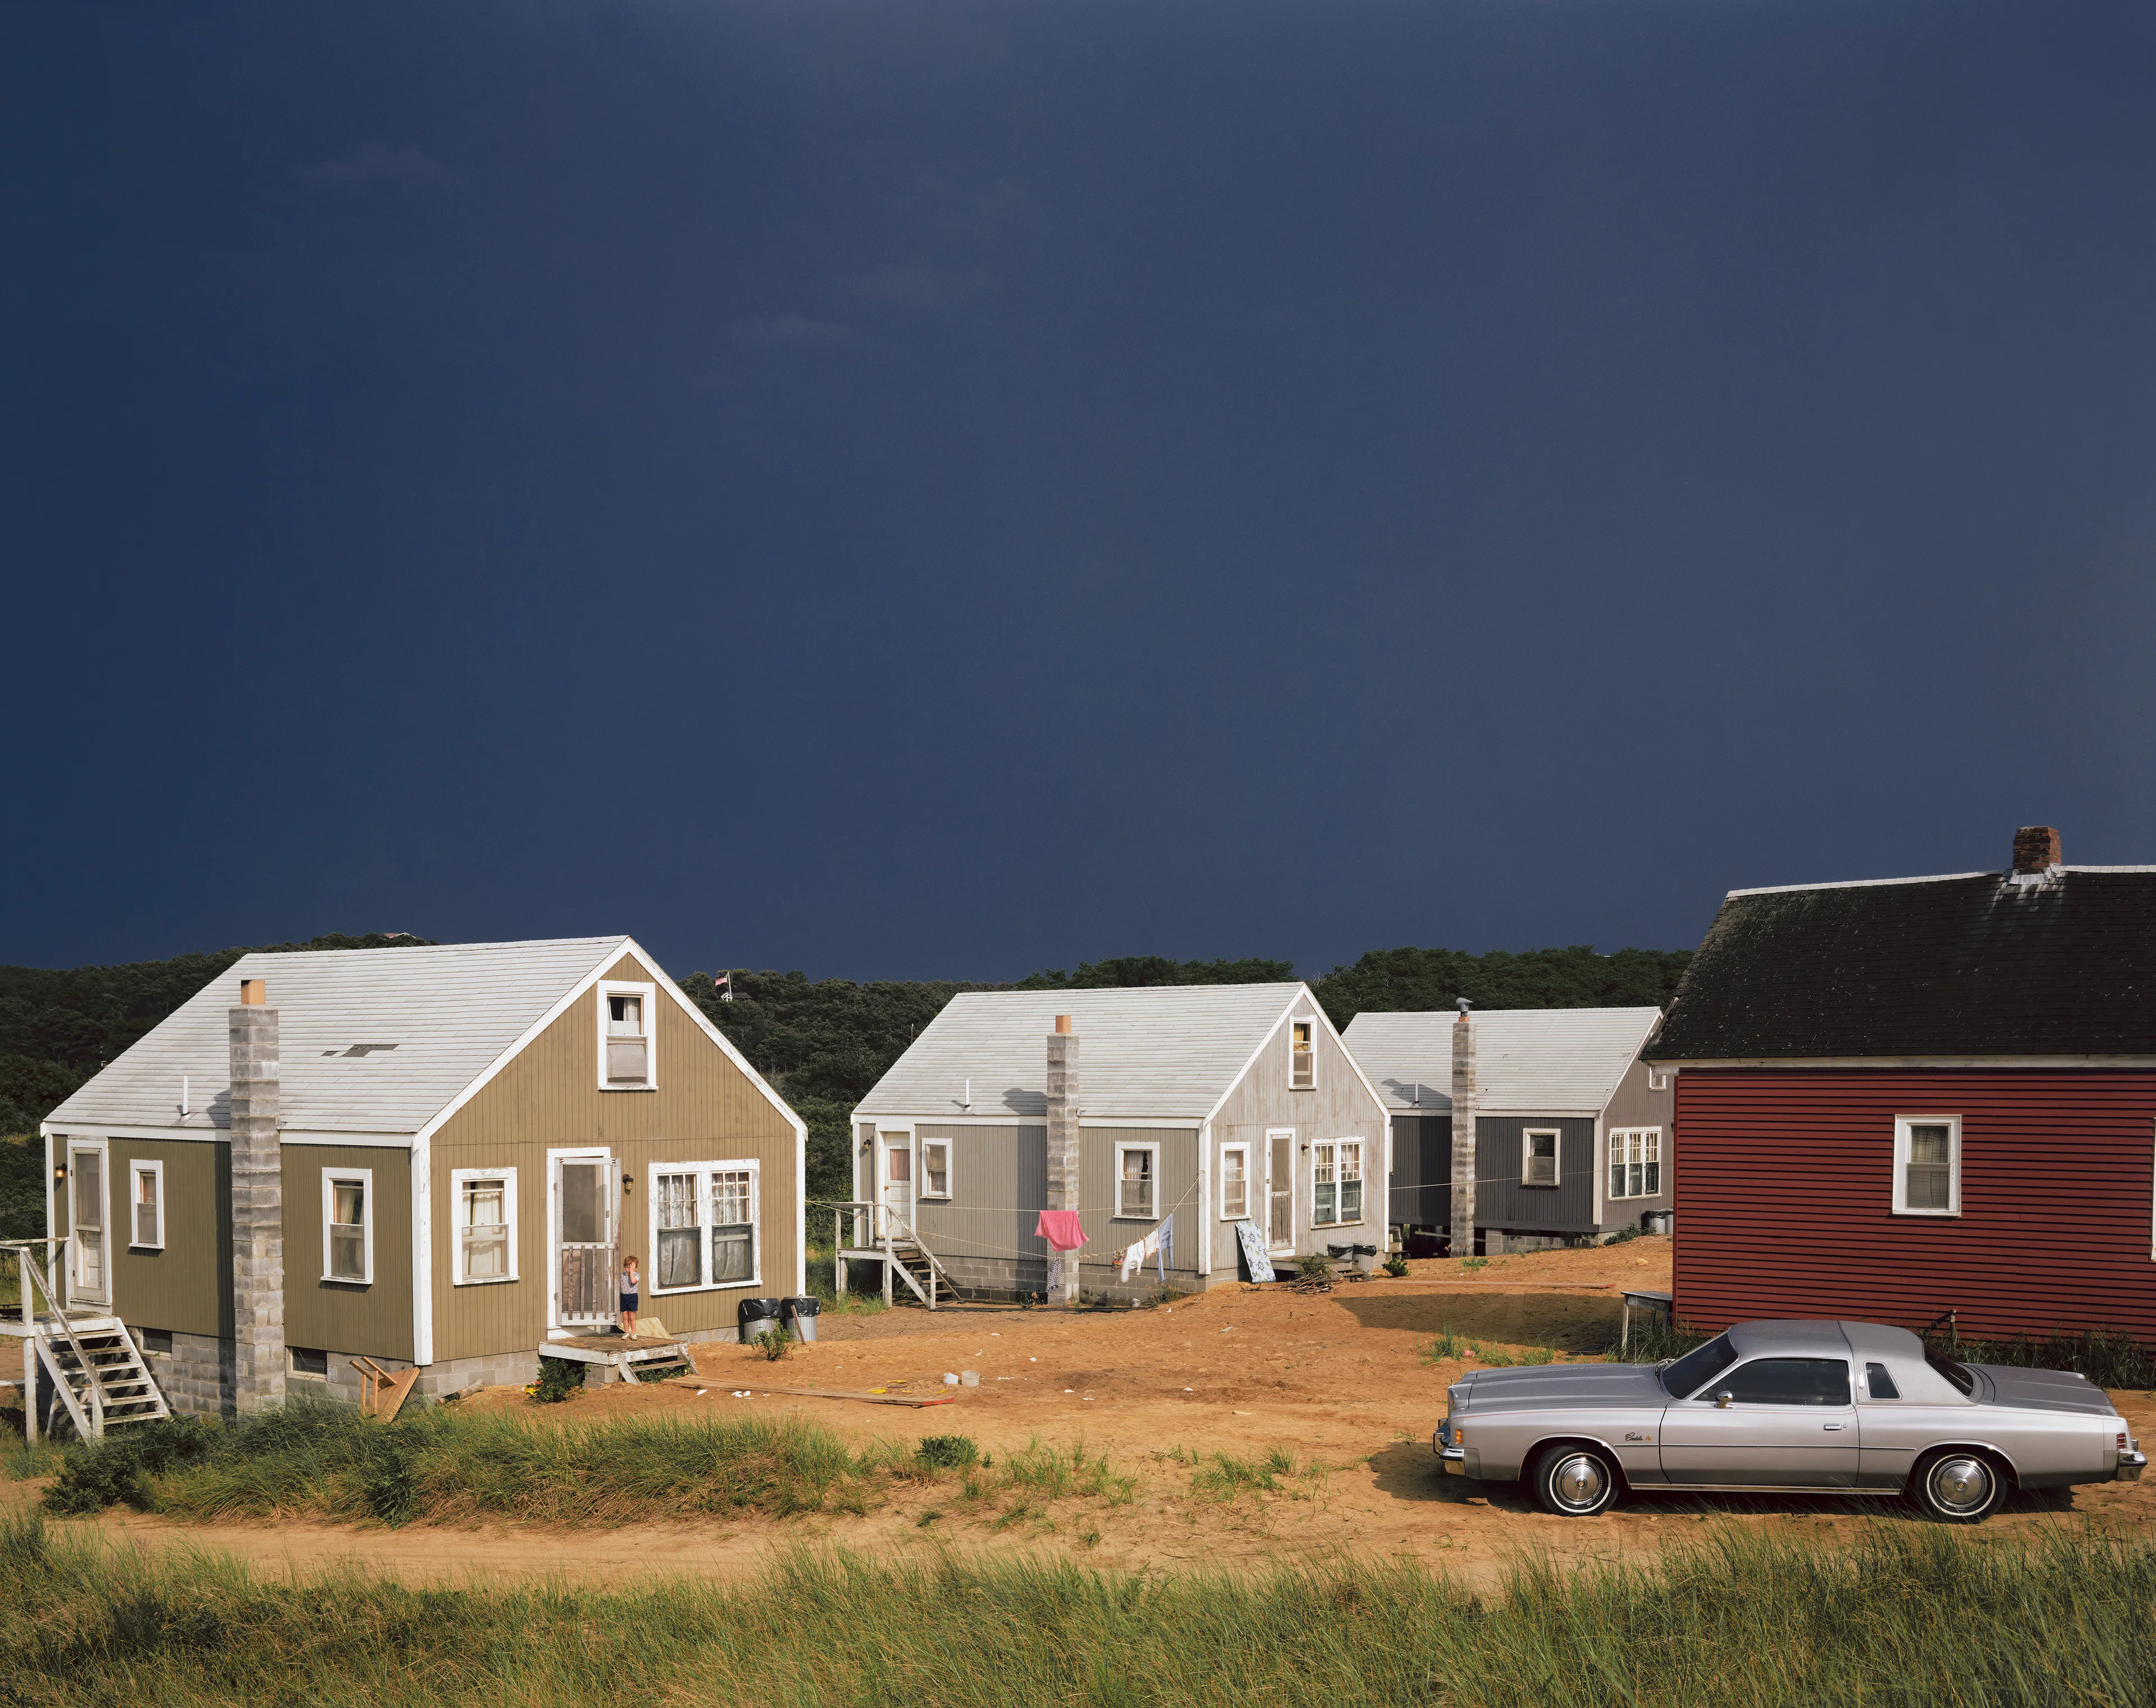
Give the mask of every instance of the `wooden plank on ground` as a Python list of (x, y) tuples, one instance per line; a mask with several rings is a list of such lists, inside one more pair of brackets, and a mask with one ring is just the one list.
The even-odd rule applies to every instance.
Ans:
[(762, 1387), (751, 1385), (750, 1391), (760, 1393), (831, 1398), (877, 1404), (893, 1405), (916, 1408), (957, 1403), (957, 1395), (914, 1396), (800, 1387)]

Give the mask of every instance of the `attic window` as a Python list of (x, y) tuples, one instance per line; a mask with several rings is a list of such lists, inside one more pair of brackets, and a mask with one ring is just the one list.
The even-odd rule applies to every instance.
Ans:
[(651, 984), (608, 982), (598, 986), (599, 1056), (599, 1084), (603, 1089), (649, 1090), (656, 1084), (653, 1031), (654, 987)]
[(1290, 1089), (1299, 1090), (1315, 1089), (1314, 1018), (1294, 1019), (1291, 1023)]

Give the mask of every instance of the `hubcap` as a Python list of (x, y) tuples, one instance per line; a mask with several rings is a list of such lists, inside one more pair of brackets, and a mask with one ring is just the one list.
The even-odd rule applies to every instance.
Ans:
[(1991, 1472), (1981, 1460), (1969, 1455), (1953, 1455), (1940, 1459), (1932, 1469), (1928, 1481), (1933, 1500), (1943, 1511), (1958, 1515), (1981, 1511), (1990, 1500), (1994, 1485)]
[(1584, 1454), (1568, 1456), (1553, 1469), (1550, 1480), (1553, 1494), (1560, 1505), (1576, 1510), (1590, 1510), (1599, 1503), (1607, 1488), (1607, 1478), (1603, 1467), (1594, 1457)]

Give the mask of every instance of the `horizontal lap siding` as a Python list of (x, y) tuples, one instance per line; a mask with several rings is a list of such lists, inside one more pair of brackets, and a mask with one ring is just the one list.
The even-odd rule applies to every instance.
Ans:
[[(1964, 1336), (1989, 1337), (2109, 1326), (2156, 1343), (2156, 1263), (2152, 1263), (2152, 1144), (2156, 1144), (2156, 1073), (2102, 1070), (1825, 1071), (1686, 1069), (1677, 1076), (1676, 1120), (1685, 1164), (1678, 1182), (1676, 1290), (1679, 1315), (1707, 1330), (1756, 1317), (1846, 1316), (1918, 1327), (1952, 1309)], [(1961, 1215), (1953, 1218), (1892, 1214), (1893, 1118), (1911, 1114), (1952, 1114), (1962, 1116)]]

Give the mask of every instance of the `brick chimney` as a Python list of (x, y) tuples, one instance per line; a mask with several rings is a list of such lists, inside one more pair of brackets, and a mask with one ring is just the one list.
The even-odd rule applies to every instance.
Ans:
[[(1055, 1018), (1055, 1030), (1046, 1038), (1046, 1207), (1051, 1210), (1078, 1211), (1082, 1208), (1079, 1136), (1079, 1048), (1070, 1015), (1062, 1013)], [(1078, 1295), (1079, 1256), (1077, 1253), (1050, 1254), (1050, 1295), (1051, 1302), (1075, 1302)]]
[(2063, 865), (2061, 840), (2058, 830), (2050, 826), (2031, 826), (2017, 828), (2013, 841), (2013, 872), (2018, 875), (2039, 875), (2052, 867)]
[(286, 1398), (278, 1013), (267, 1005), (265, 981), (242, 979), (240, 1004), (228, 1010), (234, 1371), (231, 1404), (242, 1413), (281, 1407)]
[(1476, 1061), (1475, 1028), (1464, 998), (1452, 1032), (1451, 1111), (1451, 1184), (1450, 1213), (1450, 1255), (1468, 1257), (1473, 1249), (1476, 1190)]

